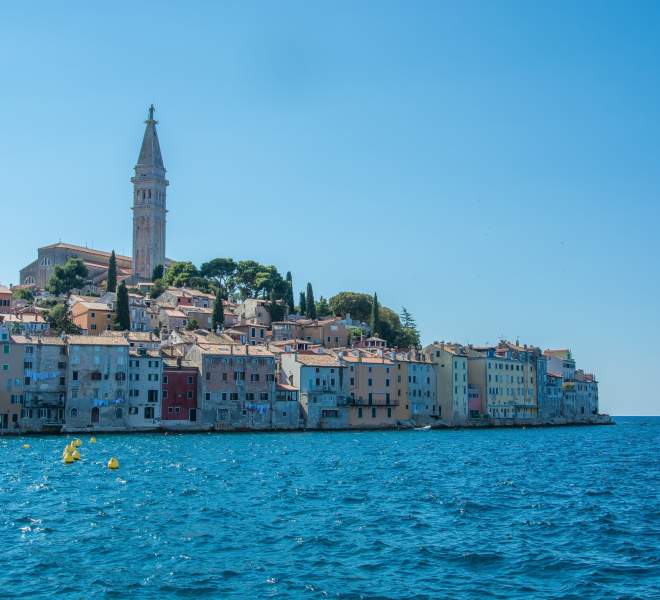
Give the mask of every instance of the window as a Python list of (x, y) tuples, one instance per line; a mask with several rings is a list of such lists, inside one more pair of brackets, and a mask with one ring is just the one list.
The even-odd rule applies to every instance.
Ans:
[(154, 403), (158, 401), (158, 390), (151, 389), (149, 390), (148, 391), (148, 402), (154, 402)]
[[(188, 385), (194, 384), (193, 383), (193, 377), (188, 375), (187, 380)], [(163, 383), (167, 383), (166, 378), (166, 376), (165, 375)]]
[(362, 407), (358, 407), (358, 418), (363, 418), (363, 411)]
[(371, 412), (372, 418), (376, 418), (376, 409), (374, 406), (371, 410)]
[(193, 397), (193, 393), (192, 391), (188, 391), (186, 396), (188, 400), (191, 400)]
[(167, 399), (168, 397), (168, 392), (167, 390), (163, 390), (162, 397), (163, 399)]
[(144, 418), (147, 419), (153, 419), (154, 417), (154, 407), (149, 406), (145, 406), (144, 409)]
[(70, 411), (70, 416), (73, 417), (77, 417), (78, 413), (78, 409), (76, 408), (71, 408)]
[(138, 407), (132, 406), (130, 407), (129, 408), (129, 415), (134, 415), (138, 414)]
[(163, 375), (162, 383), (165, 384), (169, 383), (168, 382), (168, 377), (167, 375)]

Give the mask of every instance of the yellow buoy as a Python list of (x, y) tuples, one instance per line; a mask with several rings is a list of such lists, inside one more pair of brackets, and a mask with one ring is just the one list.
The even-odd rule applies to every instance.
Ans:
[(80, 460), (80, 454), (76, 447), (71, 454), (74, 460)]
[(93, 444), (94, 443), (96, 443), (96, 438), (93, 436), (92, 436), (89, 441), (89, 442)]
[(71, 453), (65, 453), (63, 456), (63, 462), (66, 464), (70, 464), (74, 462), (74, 459)]
[(115, 457), (111, 457), (111, 459), (109, 460), (107, 465), (109, 469), (118, 469), (119, 467), (119, 462)]
[(75, 438), (71, 443), (74, 447), (78, 447), (82, 445), (82, 441), (78, 438)]
[(25, 444), (22, 444), (22, 448), (27, 449), (31, 448), (29, 447), (31, 446), (27, 443), (23, 443)]

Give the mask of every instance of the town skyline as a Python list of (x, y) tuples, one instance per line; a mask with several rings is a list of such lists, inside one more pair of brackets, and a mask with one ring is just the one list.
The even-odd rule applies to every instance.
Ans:
[[(649, 57), (630, 45), (611, 46), (639, 68), (629, 72), (617, 63), (605, 73), (604, 47), (595, 35), (581, 41), (574, 31), (564, 36), (565, 55), (549, 51), (556, 28), (541, 38), (527, 68), (511, 70), (504, 38), (496, 17), (490, 31), (500, 45), (493, 58), (495, 70), (511, 87), (500, 90), (470, 75), (468, 58), (463, 74), (442, 58), (427, 29), (421, 28), (430, 45), (426, 56), (447, 87), (421, 72), (425, 63), (409, 35), (386, 17), (383, 31), (396, 35), (404, 54), (380, 57), (349, 31), (347, 46), (359, 60), (350, 68), (349, 50), (333, 52), (329, 39), (305, 35), (294, 45), (294, 24), (257, 46), (240, 37), (252, 28), (246, 20), (218, 42), (191, 39), (184, 56), (194, 64), (214, 42), (223, 51), (216, 72), (204, 60), (191, 74), (193, 86), (176, 90), (185, 70), (173, 49), (156, 39), (158, 65), (121, 83), (118, 73), (130, 73), (130, 51), (118, 49), (119, 38), (83, 57), (76, 41), (63, 39), (70, 16), (45, 12), (32, 26), (45, 33), (47, 16), (54, 26), (50, 34), (32, 40), (32, 50), (12, 31), (0, 45), (23, 67), (10, 72), (15, 88), (26, 91), (0, 100), (3, 128), (1, 172), (5, 198), (18, 198), (13, 217), (23, 221), (37, 214), (37, 222), (9, 229), (6, 255), (0, 263), (0, 283), (17, 283), (18, 271), (42, 245), (64, 241), (130, 255), (131, 179), (147, 105), (155, 103), (168, 171), (168, 256), (198, 264), (216, 256), (253, 259), (293, 273), (296, 293), (312, 280), (316, 294), (328, 297), (343, 290), (377, 292), (386, 306), (407, 307), (416, 317), (425, 344), (441, 339), (477, 344), (517, 338), (551, 348), (568, 345), (599, 377), (602, 411), (618, 414), (658, 414), (657, 404), (638, 380), (659, 358), (654, 342), (660, 328), (655, 302), (658, 290), (657, 264), (658, 160), (657, 101), (657, 75), (648, 76)], [(552, 65), (566, 66), (569, 54), (582, 56), (580, 66), (605, 92), (594, 107), (591, 96), (568, 91), (577, 73), (551, 74)], [(468, 32), (485, 31), (486, 15), (468, 28), (459, 9), (452, 16), (460, 31), (446, 40), (450, 51), (465, 50)], [(55, 81), (36, 60), (55, 39), (65, 76)], [(412, 94), (394, 88), (403, 81), (416, 90), (429, 85), (428, 101), (418, 101), (419, 118), (410, 120)], [(76, 22), (99, 34), (117, 26), (116, 16), (92, 25), (93, 11), (83, 11)], [(48, 103), (34, 102), (36, 83), (24, 77), (35, 70), (50, 91)], [(357, 85), (367, 67), (374, 73), (376, 88), (367, 92)], [(166, 10), (159, 22), (165, 31), (181, 33)], [(236, 218), (247, 205), (260, 227)], [(537, 23), (522, 20), (520, 35), (533, 35)], [(486, 61), (486, 47), (476, 45), (473, 61)], [(481, 101), (468, 101), (467, 88), (478, 90)], [(434, 26), (445, 13), (440, 9), (427, 17)], [(331, 28), (339, 25), (339, 15), (325, 15)], [(420, 25), (415, 15), (404, 13), (404, 23)], [(631, 32), (641, 15), (620, 25)], [(117, 55), (115, 67), (105, 61), (108, 51)], [(20, 22), (21, 10), (13, 7), (12, 16)], [(37, 115), (41, 127), (27, 128)], [(131, 25), (126, 39), (139, 32)], [(188, 19), (204, 29), (197, 16)]]

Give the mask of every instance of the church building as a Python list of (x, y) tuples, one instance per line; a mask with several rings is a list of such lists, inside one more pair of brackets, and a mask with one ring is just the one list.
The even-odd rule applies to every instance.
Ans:
[[(169, 183), (165, 177), (166, 171), (163, 161), (154, 118), (154, 105), (149, 108), (142, 144), (137, 163), (134, 168), (135, 174), (131, 181), (133, 185), (133, 244), (132, 257), (117, 255), (117, 270), (119, 279), (126, 279), (133, 283), (150, 280), (155, 267), (159, 265), (166, 266), (170, 261), (165, 258), (166, 228), (166, 189)], [(107, 278), (108, 265), (111, 252), (98, 250), (67, 243), (60, 242), (39, 248), (37, 259), (22, 269), (19, 278), (20, 284), (44, 288), (53, 272), (55, 266), (63, 264), (70, 258), (74, 256), (81, 258), (88, 268), (90, 281), (97, 286), (102, 284)]]

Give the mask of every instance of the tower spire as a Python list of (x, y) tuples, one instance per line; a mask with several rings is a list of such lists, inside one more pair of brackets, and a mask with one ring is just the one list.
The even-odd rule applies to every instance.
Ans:
[(163, 162), (156, 127), (157, 121), (153, 119), (155, 110), (153, 104), (148, 108), (148, 117), (134, 176), (131, 180), (134, 188), (133, 199), (133, 281), (149, 280), (155, 267), (165, 264), (166, 217), (166, 189), (169, 183), (165, 177), (166, 172)]

